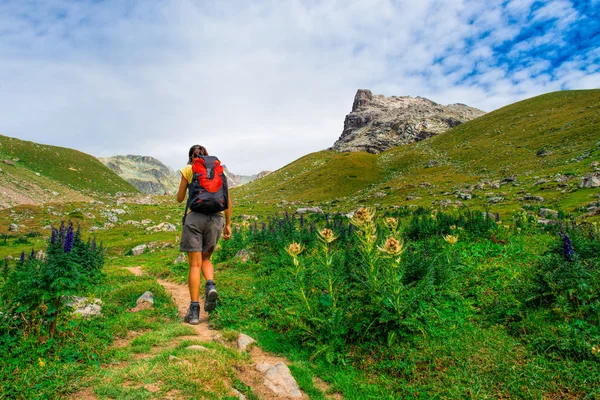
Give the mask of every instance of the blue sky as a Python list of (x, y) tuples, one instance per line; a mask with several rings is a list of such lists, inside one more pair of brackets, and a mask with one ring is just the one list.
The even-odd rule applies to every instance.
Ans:
[(185, 162), (189, 145), (201, 143), (224, 161), (233, 172), (247, 174), (276, 169), (305, 154), (331, 146), (341, 133), (344, 117), (350, 110), (355, 90), (366, 87), (377, 94), (423, 96), (444, 104), (460, 102), (489, 111), (519, 100), (556, 90), (600, 88), (600, 0), (577, 1), (367, 0), (218, 1), (58, 1), (0, 0), (0, 133), (24, 139), (75, 148), (97, 156), (140, 154), (154, 156), (176, 168)]

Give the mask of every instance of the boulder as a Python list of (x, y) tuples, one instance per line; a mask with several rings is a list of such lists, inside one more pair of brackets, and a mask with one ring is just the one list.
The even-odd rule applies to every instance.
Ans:
[(525, 198), (524, 199), (528, 201), (532, 201), (543, 202), (546, 200), (544, 198), (540, 196), (527, 195), (523, 197)]
[(137, 246), (132, 249), (131, 250), (132, 255), (137, 256), (137, 255), (141, 255), (147, 248), (147, 246), (146, 244), (142, 244)]
[(579, 183), (579, 188), (593, 188), (600, 187), (600, 173), (595, 173), (593, 174), (589, 174), (584, 177), (581, 178), (582, 180), (580, 184)]
[(118, 218), (116, 215), (109, 215), (111, 216), (107, 216), (109, 217), (107, 218), (109, 222), (115, 224), (113, 223), (117, 223), (119, 219)]
[(186, 349), (197, 351), (209, 351), (209, 349), (203, 346), (199, 345), (189, 345), (191, 346), (187, 346)]
[(138, 305), (144, 302), (151, 303), (149, 304), (154, 304), (154, 296), (152, 292), (148, 291), (146, 291), (137, 299), (136, 304)]
[(274, 365), (265, 364), (259, 365), (261, 372), (266, 371), (264, 382), (265, 386), (274, 392), (277, 396), (293, 398), (302, 398), (302, 393), (301, 393), (298, 385), (292, 375), (288, 367), (283, 362), (279, 362)]
[(488, 199), (488, 203), (494, 204), (499, 203), (505, 200), (504, 198), (499, 196), (495, 196)]
[(238, 349), (242, 352), (244, 352), (248, 350), (249, 346), (250, 346), (256, 342), (254, 339), (247, 335), (243, 334), (239, 334), (238, 338), (237, 339), (237, 343)]
[(7, 229), (11, 232), (14, 232), (18, 231), (19, 227), (17, 224), (13, 223), (9, 224), (9, 229)]

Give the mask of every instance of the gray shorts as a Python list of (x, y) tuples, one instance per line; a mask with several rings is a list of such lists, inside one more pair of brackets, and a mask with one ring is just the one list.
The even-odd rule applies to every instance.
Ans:
[(183, 227), (180, 245), (180, 251), (185, 252), (194, 252), (213, 253), (218, 240), (221, 236), (225, 221), (223, 214), (213, 214), (209, 215), (193, 212), (187, 214)]

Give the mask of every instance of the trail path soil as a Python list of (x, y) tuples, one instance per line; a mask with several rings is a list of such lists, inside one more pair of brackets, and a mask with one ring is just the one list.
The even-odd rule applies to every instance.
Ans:
[[(271, 355), (263, 351), (255, 345), (248, 352), (251, 358), (251, 364), (248, 366), (242, 366), (236, 367), (238, 374), (238, 379), (248, 386), (252, 388), (252, 392), (264, 399), (286, 399), (291, 397), (284, 397), (275, 395), (272, 390), (265, 386), (264, 381), (264, 374), (257, 370), (255, 366), (265, 363), (273, 365), (281, 361), (289, 366), (289, 361), (284, 358)], [(186, 315), (189, 304), (189, 293), (187, 285), (174, 283), (157, 278), (157, 282), (163, 286), (172, 296), (178, 308), (179, 315), (182, 319)], [(203, 341), (220, 340), (220, 335), (218, 330), (214, 330), (210, 328), (208, 322), (210, 317), (203, 311), (204, 307), (203, 300), (201, 297), (201, 316), (199, 325), (194, 326), (181, 322), (187, 326), (192, 326), (196, 332), (196, 336), (188, 337), (184, 337), (184, 339), (195, 339)], [(139, 276), (144, 274), (141, 266), (125, 268), (135, 275)], [(317, 384), (322, 390), (326, 390), (327, 386), (322, 381)], [(302, 393), (302, 399), (310, 399), (305, 393)], [(337, 395), (330, 398), (339, 398)]]

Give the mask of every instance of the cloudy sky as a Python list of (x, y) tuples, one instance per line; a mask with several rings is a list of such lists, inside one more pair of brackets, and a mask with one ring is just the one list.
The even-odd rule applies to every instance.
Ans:
[(248, 174), (277, 169), (305, 154), (331, 146), (341, 133), (344, 116), (350, 111), (355, 90), (366, 87), (377, 94), (423, 96), (444, 104), (460, 102), (489, 111), (513, 102), (550, 91), (600, 87), (600, 0), (511, 1), (479, 0), (274, 0), (270, 1), (132, 0), (122, 1), (0, 0), (0, 134), (78, 149), (93, 155), (138, 154), (155, 156), (176, 169), (186, 163), (188, 147), (200, 142), (227, 164), (233, 173)]

